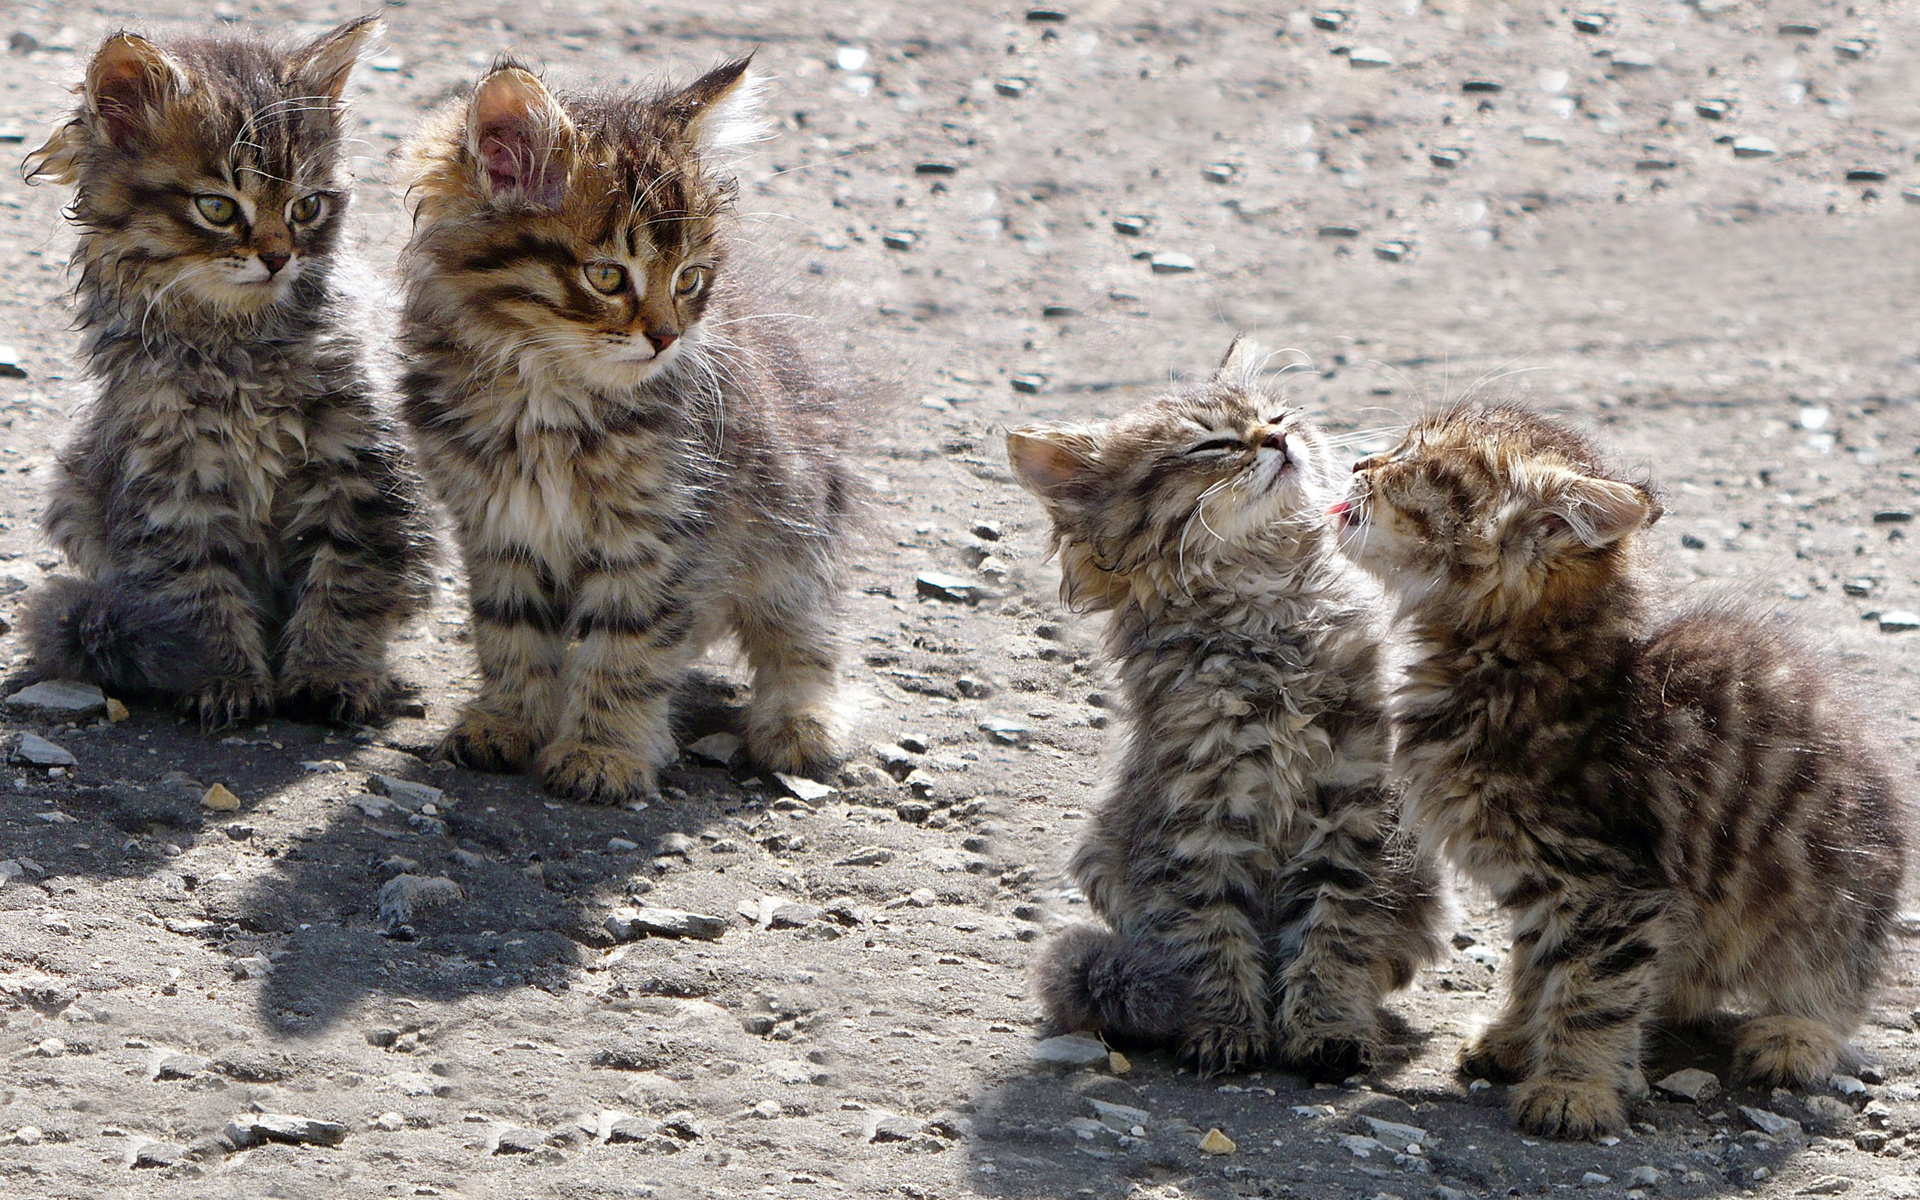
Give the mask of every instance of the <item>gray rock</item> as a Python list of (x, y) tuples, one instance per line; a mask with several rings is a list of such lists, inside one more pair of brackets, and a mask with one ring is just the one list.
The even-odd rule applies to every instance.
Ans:
[(1666, 1173), (1650, 1165), (1643, 1165), (1633, 1169), (1624, 1176), (1623, 1182), (1626, 1187), (1656, 1187), (1664, 1180)]
[(12, 694), (5, 700), (8, 708), (43, 712), (67, 720), (78, 720), (107, 714), (107, 698), (100, 688), (90, 683), (63, 680), (36, 683)]
[[(20, 364), (19, 352), (11, 345), (0, 345), (0, 377), (9, 378), (27, 378), (27, 372)], [(13, 37), (29, 36), (16, 33)]]
[(268, 1142), (337, 1146), (345, 1140), (348, 1130), (344, 1124), (291, 1114), (262, 1113), (237, 1115), (223, 1129), (227, 1137), (237, 1147), (246, 1147)]
[[(1881, 613), (1878, 618), (1878, 626), (1881, 632), (1905, 632), (1920, 629), (1920, 614), (1912, 611), (1901, 610)], [(25, 737), (31, 735), (23, 735), (23, 744)]]
[(1170, 252), (1155, 252), (1148, 260), (1151, 271), (1156, 274), (1183, 274), (1197, 271), (1198, 265), (1195, 259), (1188, 255)]
[(605, 920), (605, 929), (618, 941), (632, 941), (644, 937), (685, 938), (713, 941), (721, 939), (728, 926), (727, 919), (668, 908), (640, 907), (618, 909)]
[(641, 1142), (659, 1133), (662, 1128), (662, 1123), (656, 1119), (640, 1116), (621, 1118), (610, 1125), (606, 1140), (610, 1143), (634, 1143)]
[(1403, 1151), (1409, 1143), (1425, 1143), (1429, 1137), (1428, 1131), (1422, 1128), (1369, 1116), (1362, 1115), (1361, 1120), (1378, 1140)]
[(1402, 262), (1412, 255), (1413, 247), (1408, 243), (1400, 241), (1382, 242), (1374, 247), (1375, 256), (1385, 261), (1394, 262)]
[(733, 733), (717, 732), (701, 738), (687, 746), (687, 753), (721, 767), (729, 766), (744, 749), (744, 741)]
[(953, 603), (975, 603), (985, 595), (985, 590), (981, 584), (965, 578), (938, 572), (922, 572), (915, 576), (916, 594), (924, 598), (935, 599)]
[(369, 775), (367, 783), (368, 791), (387, 797), (397, 805), (413, 811), (419, 811), (424, 805), (431, 804), (439, 808), (451, 807), (452, 802), (448, 801), (442, 789), (428, 785), (381, 774)]
[(1653, 1086), (1662, 1093), (1696, 1103), (1709, 1099), (1721, 1091), (1721, 1083), (1717, 1076), (1710, 1072), (1695, 1068), (1687, 1068), (1673, 1073), (1657, 1081)]
[(886, 1115), (873, 1121), (867, 1141), (875, 1143), (908, 1142), (925, 1130), (926, 1122), (916, 1117), (899, 1115)]
[(1006, 718), (990, 717), (979, 722), (979, 728), (988, 735), (989, 740), (997, 744), (1020, 747), (1024, 747), (1029, 743), (1031, 731), (1024, 723)]
[(1856, 1180), (1845, 1176), (1829, 1175), (1817, 1179), (1798, 1191), (1797, 1195), (1820, 1196), (1838, 1195), (1851, 1190), (1855, 1186)]
[(679, 856), (687, 859), (699, 844), (691, 837), (683, 833), (675, 831), (663, 834), (656, 845), (655, 856)]
[(1767, 157), (1777, 154), (1778, 148), (1772, 140), (1764, 137), (1748, 135), (1734, 138), (1731, 143), (1734, 156), (1738, 158), (1746, 158)]
[(800, 776), (774, 772), (774, 779), (793, 797), (811, 803), (817, 803), (834, 794), (835, 789), (825, 784)]
[(9, 756), (9, 762), (42, 768), (75, 767), (79, 762), (71, 753), (54, 743), (31, 733), (21, 732)]
[(762, 923), (770, 929), (800, 928), (823, 916), (826, 910), (818, 906), (774, 897), (767, 897), (762, 900), (760, 908)]
[(187, 1147), (177, 1143), (155, 1141), (142, 1144), (135, 1152), (132, 1166), (136, 1169), (149, 1169), (169, 1167), (186, 1159), (188, 1152)]
[(1008, 383), (1013, 390), (1023, 394), (1038, 394), (1046, 389), (1048, 382), (1047, 376), (1038, 373), (1027, 372), (1011, 375)]
[(1152, 223), (1149, 217), (1137, 215), (1115, 217), (1111, 223), (1115, 232), (1125, 236), (1136, 237), (1144, 235)]
[(1133, 1127), (1150, 1125), (1152, 1121), (1151, 1114), (1140, 1108), (1087, 1097), (1087, 1101), (1094, 1110), (1097, 1117), (1105, 1124), (1122, 1132), (1129, 1132)]
[(156, 1080), (175, 1080), (190, 1079), (208, 1068), (210, 1059), (197, 1055), (178, 1053), (165, 1057), (158, 1065), (155, 1076)]
[(1869, 1093), (1869, 1089), (1862, 1079), (1849, 1075), (1836, 1074), (1830, 1078), (1830, 1083), (1835, 1092), (1841, 1096), (1865, 1098)]
[(1913, 514), (1910, 510), (1902, 509), (1885, 509), (1874, 512), (1873, 523), (1878, 524), (1905, 524), (1913, 521)]
[(903, 230), (883, 231), (882, 236), (883, 245), (891, 249), (906, 251), (913, 249), (919, 239), (919, 235), (913, 231)]
[(853, 853), (835, 862), (834, 866), (877, 866), (891, 861), (895, 856), (893, 851), (879, 846), (861, 847)]
[(547, 1134), (538, 1130), (522, 1127), (514, 1127), (502, 1131), (493, 1151), (494, 1155), (514, 1155), (535, 1153), (549, 1147), (551, 1140)]
[(1042, 1040), (1034, 1045), (1031, 1055), (1035, 1062), (1066, 1066), (1086, 1066), (1107, 1061), (1109, 1054), (1107, 1047), (1099, 1040), (1084, 1034), (1070, 1034)]
[(1589, 1171), (1583, 1174), (1580, 1183), (1582, 1187), (1597, 1187), (1604, 1186), (1612, 1182), (1611, 1176), (1597, 1172)]
[(1803, 1131), (1799, 1122), (1779, 1115), (1770, 1111), (1741, 1105), (1739, 1111), (1754, 1128), (1773, 1137), (1797, 1135)]
[(1815, 1095), (1807, 1098), (1804, 1104), (1806, 1125), (1815, 1132), (1827, 1136), (1837, 1136), (1847, 1133), (1856, 1122), (1856, 1113), (1850, 1104), (1832, 1095)]
[(1445, 168), (1456, 168), (1466, 159), (1466, 151), (1456, 148), (1443, 148), (1429, 152), (1429, 160), (1432, 165)]
[(1383, 69), (1393, 67), (1393, 58), (1386, 49), (1378, 47), (1359, 47), (1349, 51), (1347, 56), (1350, 67), (1357, 69)]
[(995, 80), (994, 89), (999, 95), (1011, 98), (1018, 98), (1024, 95), (1030, 84), (1024, 79), (1013, 77), (1006, 77)]
[(466, 899), (459, 884), (444, 876), (429, 877), (411, 874), (402, 874), (387, 881), (379, 890), (378, 909), (381, 919), (390, 927), (406, 924), (437, 911), (460, 904)]

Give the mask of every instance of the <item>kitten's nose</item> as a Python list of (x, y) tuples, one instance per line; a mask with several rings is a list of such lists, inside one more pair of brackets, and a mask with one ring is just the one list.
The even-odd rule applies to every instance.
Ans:
[(647, 340), (651, 343), (657, 354), (662, 353), (679, 338), (679, 334), (672, 331), (663, 330), (659, 331), (650, 331), (646, 333)]
[(1276, 430), (1266, 435), (1260, 443), (1261, 448), (1269, 448), (1277, 450), (1284, 456), (1287, 450), (1287, 439), (1284, 431)]
[(262, 252), (257, 256), (266, 268), (270, 277), (279, 272), (290, 261), (291, 255), (287, 253), (276, 251), (272, 252)]

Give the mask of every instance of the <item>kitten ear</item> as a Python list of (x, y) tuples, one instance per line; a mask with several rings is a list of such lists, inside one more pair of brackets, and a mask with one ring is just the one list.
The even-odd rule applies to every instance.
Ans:
[(155, 45), (135, 34), (122, 32), (109, 37), (90, 61), (82, 88), (88, 108), (97, 119), (107, 141), (119, 146), (147, 128), (167, 100), (191, 90), (191, 81), (183, 69)]
[(1571, 481), (1547, 507), (1548, 517), (1589, 548), (1598, 549), (1611, 545), (1657, 518), (1661, 508), (1643, 488), (1624, 482), (1581, 476)]
[(1215, 379), (1243, 386), (1251, 383), (1265, 363), (1267, 354), (1259, 344), (1243, 334), (1236, 336), (1215, 372)]
[(306, 88), (309, 95), (338, 102), (353, 68), (371, 48), (371, 43), (385, 30), (384, 22), (376, 15), (366, 15), (342, 24), (290, 56), (288, 77)]
[(543, 208), (558, 208), (564, 192), (567, 170), (563, 147), (572, 127), (561, 107), (536, 76), (515, 65), (498, 67), (478, 84), (468, 108), (467, 147), (481, 168), (483, 187), (493, 199), (516, 198)]
[(1029, 427), (1007, 433), (1008, 458), (1017, 480), (1023, 488), (1048, 502), (1063, 502), (1075, 494), (1091, 472), (1097, 444), (1092, 434), (1084, 430), (1065, 428)]
[(759, 111), (763, 80), (749, 70), (753, 55), (748, 55), (722, 64), (666, 99), (666, 111), (681, 124), (682, 136), (702, 153), (732, 148), (762, 139), (767, 132)]

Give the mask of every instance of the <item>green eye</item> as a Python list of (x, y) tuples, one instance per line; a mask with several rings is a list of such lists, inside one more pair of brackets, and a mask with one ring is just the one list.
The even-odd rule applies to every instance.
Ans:
[(697, 265), (691, 265), (681, 269), (675, 281), (675, 294), (682, 299), (690, 298), (700, 293), (706, 286), (710, 272), (708, 267)]
[(605, 294), (615, 294), (623, 289), (627, 281), (627, 272), (625, 268), (613, 263), (590, 263), (585, 266), (584, 273), (587, 282), (596, 290)]
[(292, 221), (298, 223), (309, 223), (318, 218), (322, 210), (323, 201), (319, 194), (315, 192), (292, 202), (289, 208), (289, 215)]
[(210, 223), (217, 226), (224, 226), (232, 224), (240, 214), (237, 203), (229, 197), (213, 194), (203, 194), (195, 197), (195, 204), (201, 215)]

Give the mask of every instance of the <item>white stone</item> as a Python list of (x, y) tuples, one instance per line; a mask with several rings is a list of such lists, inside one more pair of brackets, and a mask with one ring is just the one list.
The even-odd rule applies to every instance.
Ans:
[(1070, 1034), (1041, 1040), (1032, 1048), (1032, 1058), (1037, 1062), (1070, 1066), (1085, 1066), (1106, 1061), (1108, 1057), (1108, 1048), (1097, 1039), (1084, 1034)]

